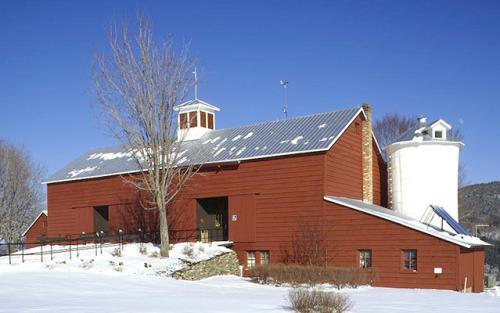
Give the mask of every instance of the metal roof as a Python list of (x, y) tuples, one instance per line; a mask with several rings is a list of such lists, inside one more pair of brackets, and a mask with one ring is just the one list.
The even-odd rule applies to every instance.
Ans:
[(331, 202), (387, 220), (430, 235), (455, 244), (468, 248), (475, 246), (491, 246), (479, 238), (462, 234), (453, 234), (446, 231), (437, 229), (430, 225), (425, 224), (417, 220), (392, 210), (373, 204), (348, 198), (332, 196), (325, 196), (324, 200)]
[[(325, 151), (329, 149), (359, 113), (363, 112), (361, 108), (352, 108), (333, 112), (323, 113), (234, 128), (222, 129), (209, 131), (199, 139), (184, 142), (181, 149), (183, 153), (178, 165), (217, 163), (248, 160), (311, 152)], [(86, 153), (49, 177), (45, 183), (49, 183), (92, 178), (128, 173), (138, 171), (139, 167), (129, 151), (123, 147), (116, 147), (112, 148), (92, 150)]]

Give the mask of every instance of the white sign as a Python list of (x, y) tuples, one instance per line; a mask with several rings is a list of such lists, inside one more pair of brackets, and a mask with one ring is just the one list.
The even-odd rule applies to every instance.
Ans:
[(237, 221), (237, 214), (232, 214), (232, 221)]
[(434, 268), (434, 274), (442, 274), (442, 268), (438, 267), (440, 268)]

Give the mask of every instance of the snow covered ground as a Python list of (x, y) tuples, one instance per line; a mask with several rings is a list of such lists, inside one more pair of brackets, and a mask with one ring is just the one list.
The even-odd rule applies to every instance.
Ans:
[[(93, 243), (85, 246), (80, 245), (77, 256), (76, 246), (72, 246), (71, 259), (68, 246), (52, 246), (53, 251), (66, 250), (62, 253), (54, 253), (51, 261), (50, 246), (44, 246), (42, 250), (39, 247), (25, 250), (24, 264), (20, 253), (17, 253), (10, 258), (12, 263), (10, 266), (8, 257), (0, 257), (0, 272), (48, 270), (52, 271), (99, 273), (120, 272), (129, 274), (152, 275), (167, 275), (186, 266), (187, 262), (194, 262), (207, 259), (230, 250), (215, 243), (211, 244), (197, 243), (183, 243), (175, 244), (170, 251), (170, 258), (159, 258), (159, 248), (149, 242), (148, 244), (125, 244), (119, 256), (118, 251), (118, 245), (104, 246), (101, 252), (99, 245), (95, 250)], [(40, 251), (44, 251), (43, 262), (41, 262)]]
[[(166, 267), (170, 270), (177, 268), (179, 260), (187, 258), (186, 251), (192, 260), (198, 260), (221, 252), (221, 247), (198, 244), (191, 249), (181, 245), (174, 247), (171, 260), (160, 259), (148, 256), (158, 248), (147, 244), (148, 254), (138, 253), (139, 245), (126, 245), (122, 257), (115, 257), (110, 254), (115, 248), (106, 249), (102, 256), (88, 253), (65, 263), (61, 259), (42, 263), (36, 262), (36, 257), (23, 264), (8, 265), (5, 257), (0, 259), (0, 312), (110, 312), (241, 312), (292, 312), (288, 306), (287, 299), (288, 288), (257, 285), (243, 278), (231, 276), (218, 277), (196, 282), (176, 280), (165, 276), (161, 269)], [(466, 294), (450, 291), (400, 289), (363, 287), (356, 289), (347, 289), (341, 291), (349, 295), (353, 303), (352, 312), (451, 312), (456, 313), (465, 312), (500, 313), (500, 297), (487, 294)], [(115, 270), (119, 262), (122, 262), (121, 270)], [(143, 263), (153, 265), (146, 268)], [(90, 265), (81, 265), (91, 261)]]

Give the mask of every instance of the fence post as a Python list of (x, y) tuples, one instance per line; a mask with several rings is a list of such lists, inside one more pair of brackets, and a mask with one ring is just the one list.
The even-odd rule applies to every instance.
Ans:
[(104, 233), (102, 230), (100, 233), (100, 253), (102, 256), (102, 249), (104, 237)]
[(69, 241), (69, 249), (70, 261), (72, 258), (72, 245), (71, 236), (68, 237)]
[(123, 249), (123, 241), (122, 234), (123, 232), (120, 228), (118, 233), (119, 239), (119, 243), (120, 251), (124, 250)]
[(77, 258), (79, 258), (79, 242), (77, 238), (76, 248)]
[(24, 263), (24, 241), (21, 245), (22, 255), (22, 263)]
[(97, 231), (96, 233), (94, 242), (95, 250), (95, 256), (97, 256), (97, 245), (99, 237), (99, 233)]
[(40, 251), (41, 259), (42, 264), (43, 262), (43, 244), (41, 244), (40, 247), (41, 253)]
[(51, 262), (53, 259), (53, 254), (52, 241), (49, 241), (50, 251)]
[(10, 265), (11, 263), (11, 250), (10, 246), (11, 244), (9, 241), (7, 244), (8, 249), (9, 263)]

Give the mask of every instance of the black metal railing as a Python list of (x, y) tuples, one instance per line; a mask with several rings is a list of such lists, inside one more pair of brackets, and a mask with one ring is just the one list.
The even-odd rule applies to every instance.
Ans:
[[(8, 263), (11, 264), (16, 261), (24, 263), (27, 257), (38, 256), (41, 263), (48, 259), (53, 260), (55, 255), (67, 254), (67, 258), (79, 257), (82, 251), (94, 250), (95, 255), (102, 254), (103, 248), (112, 247), (117, 247), (122, 250), (124, 244), (129, 243), (143, 243), (150, 242), (156, 244), (160, 243), (160, 232), (144, 232), (141, 228), (138, 231), (133, 233), (125, 233), (120, 230), (114, 233), (97, 232), (92, 234), (83, 233), (76, 235), (68, 235), (56, 237), (41, 237), (39, 241), (31, 242), (6, 242), (0, 243), (0, 257), (8, 257)], [(224, 241), (228, 239), (225, 231), (221, 228), (214, 229), (195, 229), (173, 230), (169, 230), (169, 237), (170, 243), (189, 242), (199, 241), (204, 242)]]

